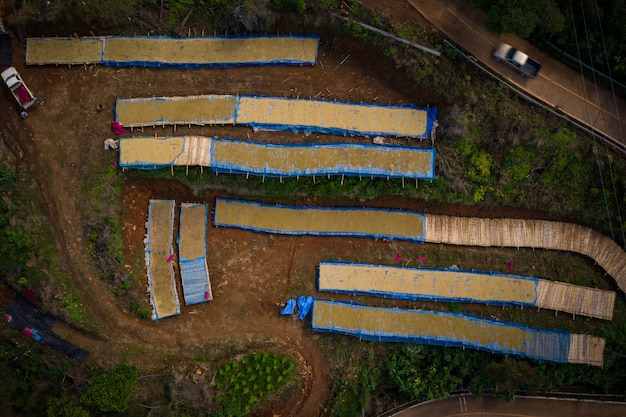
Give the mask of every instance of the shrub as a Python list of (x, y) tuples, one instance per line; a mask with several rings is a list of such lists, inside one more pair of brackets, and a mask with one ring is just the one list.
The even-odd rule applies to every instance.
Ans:
[(254, 353), (243, 358), (240, 362), (235, 360), (225, 365), (217, 371), (217, 388), (220, 393), (217, 397), (217, 401), (223, 406), (225, 414), (229, 416), (243, 416), (248, 414), (257, 407), (259, 403), (269, 395), (278, 392), (286, 383), (294, 367), (294, 363), (289, 358), (270, 353), (265, 352), (261, 353)]
[(88, 382), (88, 387), (81, 397), (81, 402), (85, 404), (97, 407), (100, 411), (107, 412), (123, 412), (127, 410), (133, 393), (138, 381), (138, 372), (135, 366), (120, 364), (109, 371), (100, 373), (90, 378)]
[(57, 398), (48, 398), (46, 413), (47, 417), (90, 417), (90, 413), (80, 405), (77, 397), (68, 395)]

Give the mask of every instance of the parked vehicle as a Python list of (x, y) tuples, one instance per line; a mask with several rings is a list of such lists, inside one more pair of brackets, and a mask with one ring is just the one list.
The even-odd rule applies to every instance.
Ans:
[(34, 96), (30, 90), (23, 81), (14, 67), (10, 67), (2, 72), (1, 76), (5, 84), (9, 89), (20, 108), (22, 117), (26, 117), (28, 109), (36, 103), (42, 104), (41, 100)]
[(497, 62), (501, 62), (509, 66), (518, 72), (523, 77), (535, 77), (541, 68), (540, 64), (529, 57), (528, 55), (505, 43), (500, 43), (493, 53), (493, 56)]

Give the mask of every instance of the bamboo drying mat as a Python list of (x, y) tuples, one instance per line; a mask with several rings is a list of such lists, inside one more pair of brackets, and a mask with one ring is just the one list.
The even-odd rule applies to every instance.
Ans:
[(231, 37), (166, 38), (158, 37), (107, 37), (103, 60), (120, 63), (125, 62), (154, 62), (172, 64), (191, 64), (199, 66), (207, 66), (223, 64), (266, 64), (288, 62), (307, 64), (313, 64), (316, 59), (319, 39), (312, 37)]
[(426, 215), (426, 242), (471, 246), (520, 247), (541, 248), (576, 252), (590, 257), (608, 273), (613, 277), (621, 290), (626, 292), (626, 253), (611, 239), (591, 229), (574, 224), (540, 220), (498, 219), (468, 218), (434, 215)]
[(606, 341), (602, 338), (580, 334), (572, 334), (570, 337), (570, 343), (568, 363), (589, 364), (597, 366), (602, 366)]
[(381, 236), (411, 240), (421, 241), (424, 230), (423, 217), (420, 213), (405, 211), (394, 211), (351, 208), (346, 209), (342, 208), (298, 207), (268, 205), (245, 201), (222, 199), (217, 199), (215, 210), (215, 225), (220, 226), (227, 226), (267, 232), (293, 234), (372, 236)]
[(572, 314), (581, 315), (603, 319), (612, 320), (615, 301), (615, 292), (590, 288), (559, 282), (543, 280), (539, 280), (537, 287), (537, 299), (536, 306), (542, 308), (567, 312)]
[(178, 314), (178, 303), (173, 272), (173, 264), (167, 261), (172, 252), (173, 217), (174, 201), (151, 200), (149, 207), (149, 217), (147, 227), (149, 227), (149, 239), (146, 243), (146, 250), (149, 255), (149, 266), (151, 281), (151, 292), (157, 319)]
[(25, 61), (27, 65), (62, 64), (92, 64), (101, 63), (105, 37), (97, 37), (93, 38), (27, 38), (26, 43), (26, 50)]
[(185, 137), (170, 137), (168, 138), (122, 138), (119, 142), (119, 165), (122, 167), (153, 166), (169, 166), (174, 165), (175, 161), (182, 155), (185, 147)]
[(418, 299), (465, 300), (473, 302), (518, 303), (533, 306), (536, 296), (536, 283), (534, 279), (457, 270), (440, 270), (429, 268), (407, 268), (379, 265), (371, 265), (348, 263), (322, 262), (319, 266), (319, 291), (335, 291), (353, 293), (371, 293), (392, 298), (399, 298), (398, 294), (414, 296)]
[(240, 97), (237, 113), (237, 124), (284, 126), (313, 127), (351, 132), (359, 132), (365, 134), (378, 133), (397, 136), (422, 137), (427, 133), (428, 121), (428, 111), (406, 107), (392, 107), (314, 100), (287, 99), (271, 97), (246, 97)]
[(178, 248), (179, 248), (179, 254), (181, 259), (192, 260), (206, 257), (206, 231), (205, 227), (206, 223), (207, 211), (206, 205), (200, 204), (182, 204), (180, 208), (181, 213)]
[(198, 96), (120, 99), (116, 101), (115, 113), (116, 121), (128, 127), (197, 124), (202, 125), (225, 124), (231, 124), (235, 122), (235, 116), (237, 101), (237, 97), (232, 95), (200, 95)]
[(270, 173), (282, 172), (286, 176), (293, 172), (297, 172), (301, 175), (308, 173), (323, 173), (328, 172), (339, 174), (346, 172), (354, 174), (359, 173), (366, 177), (371, 172), (386, 172), (390, 175), (395, 176), (401, 175), (406, 178), (425, 177), (430, 177), (434, 171), (433, 160), (433, 154), (418, 148), (414, 148), (387, 146), (374, 146), (364, 147), (347, 144), (343, 147), (318, 145), (314, 146), (274, 146), (261, 143), (226, 140), (214, 140), (213, 145), (213, 160), (223, 164), (259, 172), (266, 170)]

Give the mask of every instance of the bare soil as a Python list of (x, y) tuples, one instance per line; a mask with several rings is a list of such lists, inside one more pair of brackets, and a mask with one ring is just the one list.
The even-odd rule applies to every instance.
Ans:
[[(325, 258), (339, 258), (352, 251), (354, 257), (363, 249), (354, 241), (317, 238), (301, 238), (264, 235), (232, 229), (210, 229), (208, 235), (208, 262), (214, 297), (212, 302), (191, 307), (182, 306), (182, 315), (156, 323), (137, 319), (119, 305), (99, 276), (88, 256), (89, 250), (81, 205), (86, 197), (80, 193), (81, 184), (93, 169), (105, 169), (115, 162), (117, 155), (103, 150), (103, 139), (113, 136), (109, 129), (116, 97), (165, 96), (199, 94), (252, 94), (318, 98), (387, 104), (417, 102), (405, 83), (399, 83), (390, 76), (390, 67), (378, 64), (360, 45), (333, 40), (323, 41), (318, 64), (312, 67), (282, 67), (190, 70), (186, 71), (133, 68), (114, 69), (95, 66), (55, 67), (26, 67), (22, 64), (24, 45), (15, 42), (13, 62), (33, 92), (45, 100), (45, 105), (34, 110), (23, 122), (6, 94), (0, 103), (7, 111), (0, 112), (0, 118), (6, 127), (4, 138), (22, 162), (28, 164), (45, 202), (44, 209), (53, 224), (67, 268), (86, 306), (97, 318), (101, 327), (99, 339), (82, 334), (60, 323), (56, 331), (90, 351), (93, 360), (106, 367), (122, 357), (146, 368), (157, 367), (164, 357), (188, 358), (215, 345), (242, 347), (247, 343), (265, 344), (290, 355), (299, 365), (301, 386), (299, 394), (274, 402), (275, 414), (311, 416), (319, 414), (329, 389), (328, 365), (310, 329), (302, 323), (279, 315), (279, 305), (289, 297), (314, 292), (316, 263)], [(148, 200), (152, 198), (170, 198), (180, 202), (206, 201), (212, 206), (215, 195), (196, 196), (175, 182), (126, 180), (121, 202), (126, 264), (130, 271), (143, 268), (142, 286), (146, 288), (143, 246)], [(188, 128), (188, 132), (196, 134), (281, 142), (347, 140), (343, 138), (254, 131), (230, 127)], [(159, 128), (126, 134), (163, 135), (173, 134), (172, 130)], [(384, 251), (388, 245), (378, 241), (370, 250)], [(149, 355), (137, 355), (137, 349)], [(101, 103), (105, 111), (96, 110)]]

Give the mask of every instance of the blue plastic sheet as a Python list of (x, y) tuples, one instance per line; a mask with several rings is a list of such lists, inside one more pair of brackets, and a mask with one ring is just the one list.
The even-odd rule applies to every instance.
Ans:
[[(177, 242), (179, 246), (179, 264), (185, 302), (188, 305), (196, 304), (206, 302), (212, 300), (213, 296), (211, 289), (209, 276), (206, 259), (206, 233), (208, 206), (200, 204), (183, 204), (180, 208), (180, 219), (179, 224), (181, 225)], [(190, 210), (199, 208), (204, 211), (203, 223), (195, 225), (196, 230), (192, 234), (192, 236), (187, 236), (183, 240), (181, 235), (183, 229), (182, 225), (186, 224), (188, 219), (185, 215)], [(188, 241), (189, 239), (193, 240), (202, 238), (203, 247), (202, 256), (194, 259), (188, 259), (183, 256), (186, 252), (184, 247), (181, 247), (182, 242)]]
[(304, 320), (313, 306), (314, 300), (312, 296), (299, 296), (297, 301), (298, 309), (298, 316), (300, 320)]
[(283, 315), (289, 315), (294, 314), (296, 307), (296, 302), (295, 298), (290, 298), (292, 299), (287, 300), (286, 305), (280, 309), (280, 314)]

